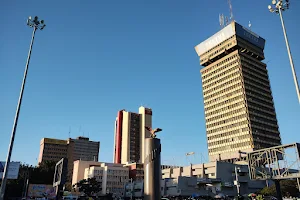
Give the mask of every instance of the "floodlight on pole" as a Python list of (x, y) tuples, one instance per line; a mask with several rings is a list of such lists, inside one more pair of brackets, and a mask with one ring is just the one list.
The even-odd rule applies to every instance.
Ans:
[(12, 153), (15, 135), (18, 123), (19, 115), (22, 102), (23, 94), (26, 82), (27, 75), (32, 49), (33, 44), (35, 35), (35, 33), (37, 29), (42, 30), (44, 29), (46, 25), (45, 25), (43, 20), (39, 21), (37, 16), (35, 16), (33, 20), (31, 16), (29, 16), (27, 20), (27, 24), (28, 26), (33, 28), (32, 36), (28, 55), (24, 73), (18, 102), (16, 111), (12, 130), (10, 143), (9, 145), (7, 157), (2, 179), (2, 183), (0, 189), (0, 200), (3, 200), (4, 198), (6, 186), (8, 171)]
[(296, 89), (296, 93), (297, 93), (299, 104), (300, 102), (300, 93), (299, 86), (296, 73), (294, 66), (294, 64), (289, 44), (288, 39), (286, 32), (285, 26), (282, 14), (282, 11), (289, 9), (289, 0), (284, 0), (286, 1), (280, 0), (272, 0), (272, 2), (273, 6), (269, 5), (268, 6), (269, 11), (273, 13), (279, 14), (282, 26), (284, 36), (289, 59), (292, 71), (294, 82)]

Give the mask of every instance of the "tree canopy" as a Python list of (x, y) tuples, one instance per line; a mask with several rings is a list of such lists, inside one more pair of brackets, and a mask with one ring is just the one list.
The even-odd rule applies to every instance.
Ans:
[(29, 177), (29, 184), (48, 184), (52, 185), (53, 184), (53, 180), (55, 169), (55, 165), (57, 164), (53, 161), (45, 161), (41, 163), (40, 162), (39, 166), (34, 166), (26, 164), (20, 164), (18, 179), (14, 180), (8, 180), (7, 183), (5, 195), (7, 199), (7, 197), (20, 197), (24, 195), (25, 189), (26, 181)]
[(87, 178), (89, 179), (84, 179), (75, 184), (73, 187), (77, 187), (80, 193), (81, 192), (82, 192), (89, 197), (98, 193), (101, 191), (102, 191), (102, 186), (100, 182), (99, 182), (94, 178)]
[[(281, 180), (280, 183), (281, 191), (283, 196), (287, 196), (287, 197), (291, 196), (295, 197), (298, 196), (299, 192), (298, 191), (297, 184), (296, 180)], [(271, 185), (273, 186), (263, 188), (259, 193), (266, 196), (276, 196), (276, 191), (275, 184)]]

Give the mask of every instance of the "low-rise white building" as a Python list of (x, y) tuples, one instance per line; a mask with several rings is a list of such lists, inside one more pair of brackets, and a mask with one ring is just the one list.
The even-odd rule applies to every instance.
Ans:
[[(201, 191), (204, 189), (216, 193), (220, 192), (229, 196), (234, 196), (237, 194), (236, 187), (234, 183), (236, 179), (235, 172), (235, 167), (239, 168), (238, 169), (238, 179), (240, 186), (240, 194), (248, 194), (259, 190), (266, 186), (266, 181), (258, 181), (250, 180), (249, 174), (248, 167), (245, 163), (235, 164), (226, 162), (218, 161), (212, 162), (199, 164), (195, 164), (188, 166), (178, 168), (170, 169), (162, 169), (162, 179), (171, 179), (175, 180), (179, 177), (193, 177), (197, 179), (197, 185)], [(208, 190), (206, 187), (210, 187)], [(178, 187), (182, 187), (182, 185)]]
[(120, 197), (124, 196), (124, 191), (125, 183), (129, 183), (129, 168), (124, 166), (123, 164), (92, 162), (88, 163), (88, 161), (79, 161), (81, 160), (74, 162), (74, 169), (76, 169), (75, 174), (73, 174), (73, 180), (78, 182), (83, 179), (94, 178), (99, 182), (102, 186), (101, 194), (104, 195), (108, 193), (112, 193), (114, 197)]

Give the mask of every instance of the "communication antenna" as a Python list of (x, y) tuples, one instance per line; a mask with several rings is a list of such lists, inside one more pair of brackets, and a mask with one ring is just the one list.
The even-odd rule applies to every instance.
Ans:
[(249, 22), (248, 26), (251, 31), (251, 27), (252, 25), (250, 21)]
[(71, 127), (69, 127), (69, 134), (68, 132), (69, 138), (71, 138), (70, 134), (71, 136)]
[(231, 0), (228, 0), (229, 7), (230, 11), (230, 22), (234, 20), (232, 8)]
[(195, 156), (195, 152), (189, 152), (185, 154), (187, 162), (189, 162), (189, 164), (192, 164), (191, 160), (190, 163), (188, 157), (191, 156), (195, 157), (193, 156)]
[(79, 131), (79, 135), (81, 131), (81, 126), (80, 124)]
[(224, 15), (223, 14), (219, 14), (219, 21), (221, 29), (224, 28), (224, 22), (225, 24), (224, 19)]

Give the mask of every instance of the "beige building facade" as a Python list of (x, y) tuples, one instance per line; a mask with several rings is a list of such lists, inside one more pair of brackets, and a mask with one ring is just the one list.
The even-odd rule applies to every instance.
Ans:
[(124, 166), (123, 164), (108, 163), (104, 163), (89, 161), (82, 161), (78, 160), (74, 162), (73, 182), (71, 183), (74, 184), (83, 179), (94, 178), (101, 183), (102, 187), (101, 194), (113, 193), (113, 197), (122, 197), (124, 194), (124, 188), (125, 184), (129, 182), (129, 168)]
[(95, 167), (99, 167), (101, 166), (101, 162), (89, 161), (75, 160), (77, 161), (74, 161), (73, 169), (72, 180), (72, 185), (73, 185), (84, 179), (86, 174), (85, 169), (88, 168), (95, 166)]
[(144, 157), (145, 149), (144, 151), (145, 145), (145, 138), (150, 137), (150, 132), (144, 128), (145, 126), (152, 127), (152, 111), (150, 108), (140, 107), (138, 113), (129, 112), (124, 110), (119, 111), (115, 123), (115, 132), (114, 136), (115, 140), (114, 151), (114, 163), (143, 163), (145, 156)]
[(98, 161), (99, 157), (100, 146), (100, 142), (91, 141), (86, 137), (78, 137), (75, 139), (69, 138), (66, 140), (61, 140), (49, 138), (43, 138), (40, 144), (39, 163), (46, 160), (57, 162), (63, 158), (68, 158), (68, 170), (67, 181), (70, 182), (72, 181), (73, 168), (73, 164), (75, 160), (92, 161)]
[(67, 142), (66, 140), (62, 140), (49, 138), (43, 138), (40, 143), (40, 150), (39, 154), (38, 163), (40, 163), (44, 161), (52, 161), (57, 162), (63, 158), (67, 158), (67, 153), (68, 147)]
[(232, 161), (242, 155), (240, 152), (250, 152), (257, 149), (280, 145), (281, 141), (274, 105), (266, 64), (261, 61), (264, 60), (264, 50), (265, 40), (256, 34), (235, 22), (232, 22), (217, 33), (194, 48), (200, 58), (200, 63), (204, 68), (201, 69), (202, 83), (204, 102), (209, 159), (210, 161), (221, 160), (225, 160)]
[(78, 137), (75, 139), (70, 138), (67, 140), (68, 146), (68, 181), (72, 182), (71, 181), (71, 177), (72, 179), (74, 161), (78, 160), (89, 161), (97, 161), (99, 160), (100, 142), (90, 141), (89, 138), (85, 137)]

